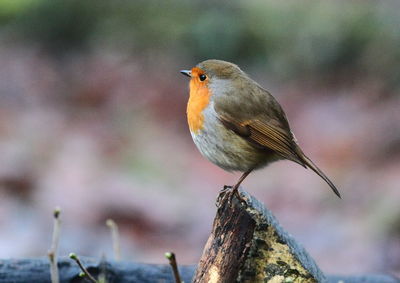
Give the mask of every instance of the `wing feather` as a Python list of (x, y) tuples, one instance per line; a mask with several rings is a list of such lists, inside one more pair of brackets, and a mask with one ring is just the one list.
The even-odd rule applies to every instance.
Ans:
[(255, 144), (259, 148), (264, 148), (272, 150), (284, 158), (291, 160), (304, 166), (304, 162), (299, 157), (296, 150), (297, 146), (290, 132), (287, 133), (275, 126), (256, 119), (239, 122), (231, 118), (221, 116), (219, 117), (223, 124), (236, 133), (249, 141), (251, 144)]
[(225, 127), (235, 132), (236, 134), (249, 141), (251, 145), (259, 149), (271, 150), (281, 157), (295, 162), (306, 168), (310, 168), (327, 182), (336, 195), (340, 197), (340, 193), (335, 186), (323, 172), (303, 153), (290, 129), (286, 116), (279, 104), (269, 92), (265, 90), (245, 75), (236, 78), (236, 80), (231, 82), (235, 91), (235, 96), (229, 90), (215, 98), (214, 108), (220, 120)]

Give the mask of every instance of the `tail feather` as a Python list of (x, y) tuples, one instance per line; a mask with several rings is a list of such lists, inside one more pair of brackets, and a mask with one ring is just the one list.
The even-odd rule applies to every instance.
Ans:
[(322, 178), (330, 187), (335, 194), (341, 199), (341, 194), (331, 180), (313, 163), (311, 159), (310, 159), (300, 150), (299, 149), (298, 155), (305, 166), (306, 166), (312, 170)]

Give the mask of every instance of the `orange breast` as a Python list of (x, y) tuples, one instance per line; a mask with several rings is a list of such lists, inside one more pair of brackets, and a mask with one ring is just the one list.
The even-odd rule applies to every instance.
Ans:
[(190, 95), (187, 107), (187, 116), (189, 127), (192, 132), (196, 133), (203, 128), (204, 120), (203, 110), (208, 106), (210, 99), (210, 93), (207, 84), (199, 81), (194, 77), (190, 82)]

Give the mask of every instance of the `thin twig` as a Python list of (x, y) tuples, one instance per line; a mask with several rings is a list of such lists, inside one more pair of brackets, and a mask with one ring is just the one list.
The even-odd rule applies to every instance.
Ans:
[(48, 253), (48, 255), (50, 262), (50, 268), (51, 282), (54, 283), (59, 283), (58, 258), (57, 260), (58, 249), (60, 236), (61, 223), (60, 216), (61, 211), (58, 207), (53, 211), (54, 223), (52, 241), (51, 247)]
[(106, 221), (106, 225), (110, 228), (112, 241), (113, 246), (114, 258), (117, 262), (118, 261), (121, 259), (120, 244), (119, 230), (118, 226), (113, 219), (109, 219)]
[[(85, 276), (93, 283), (98, 283), (98, 282), (89, 272), (83, 265), (76, 254), (74, 253), (70, 253), (69, 256), (72, 259), (76, 262)], [(79, 274), (82, 275), (82, 273)]]
[(99, 266), (100, 272), (98, 276), (98, 283), (107, 283), (107, 264), (105, 255), (103, 254), (100, 261)]
[(165, 256), (169, 261), (169, 263), (172, 269), (174, 275), (175, 281), (177, 283), (182, 283), (180, 276), (176, 259), (175, 254), (172, 252), (168, 252), (164, 254), (166, 255)]

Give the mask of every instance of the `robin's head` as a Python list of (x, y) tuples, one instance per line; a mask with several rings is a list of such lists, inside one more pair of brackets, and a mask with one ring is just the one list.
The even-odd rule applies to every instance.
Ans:
[(231, 93), (236, 88), (241, 85), (243, 81), (248, 81), (249, 79), (247, 75), (236, 65), (232, 63), (220, 60), (211, 59), (202, 62), (198, 64), (190, 70), (182, 70), (181, 73), (191, 78), (190, 83), (190, 94), (198, 93), (201, 89), (203, 93), (208, 92), (208, 96), (218, 96), (225, 93)]
[(190, 70), (182, 70), (181, 73), (191, 78), (190, 83), (190, 95), (187, 110), (189, 126), (192, 132), (196, 132), (203, 127), (203, 123), (204, 117), (202, 112), (209, 104), (213, 99), (213, 97), (217, 97), (221, 94), (228, 92), (235, 88), (235, 83), (240, 76), (245, 77), (246, 75), (234, 64), (219, 60), (207, 60), (198, 64)]
[(236, 65), (232, 63), (220, 60), (211, 59), (202, 62), (198, 64), (190, 70), (182, 70), (181, 73), (189, 77), (193, 80), (195, 80), (199, 83), (206, 84), (216, 79), (226, 79), (224, 80), (234, 79), (239, 76), (245, 76), (244, 72)]

